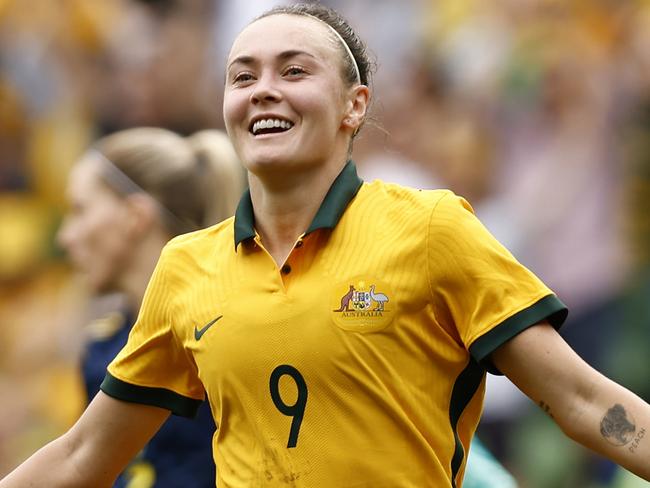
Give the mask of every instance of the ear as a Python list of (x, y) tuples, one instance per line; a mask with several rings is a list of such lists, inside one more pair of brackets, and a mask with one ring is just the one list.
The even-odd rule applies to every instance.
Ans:
[(131, 235), (139, 237), (149, 232), (158, 220), (158, 206), (151, 196), (141, 193), (133, 193), (124, 198), (128, 207), (129, 215), (128, 229)]
[(341, 126), (352, 129), (352, 133), (356, 133), (363, 123), (365, 119), (370, 100), (370, 91), (368, 87), (364, 85), (357, 85), (351, 89), (351, 92), (347, 102), (346, 111)]

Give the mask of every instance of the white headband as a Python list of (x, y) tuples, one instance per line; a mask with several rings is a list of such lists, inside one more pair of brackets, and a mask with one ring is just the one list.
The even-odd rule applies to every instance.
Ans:
[(356, 82), (361, 84), (361, 80), (359, 68), (355, 58), (350, 48), (346, 42), (336, 29), (335, 29), (329, 24), (323, 20), (313, 15), (305, 13), (299, 14), (307, 17), (312, 18), (320, 22), (329, 28), (334, 34), (342, 44), (354, 67), (356, 76)]
[(197, 226), (179, 217), (149, 192), (144, 189), (134, 181), (115, 164), (97, 149), (90, 149), (87, 154), (92, 155), (104, 170), (102, 174), (107, 184), (120, 194), (127, 195), (137, 193), (142, 193), (147, 195), (154, 201), (165, 218), (181, 232), (186, 232), (196, 230)]

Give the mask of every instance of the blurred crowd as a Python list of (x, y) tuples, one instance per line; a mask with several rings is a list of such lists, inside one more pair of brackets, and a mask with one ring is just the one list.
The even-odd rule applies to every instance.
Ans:
[[(378, 60), (372, 116), (356, 143), (354, 158), (365, 179), (381, 178), (423, 188), (448, 187), (467, 198), (483, 222), (515, 255), (555, 290), (571, 311), (562, 334), (588, 362), (650, 401), (650, 380), (646, 348), (650, 341), (650, 2), (646, 0), (324, 0), (346, 15)], [(186, 135), (206, 127), (222, 128), (221, 105), (224, 60), (234, 34), (256, 15), (279, 2), (261, 0), (0, 0), (0, 398), (0, 475), (71, 424), (84, 407), (77, 365), (90, 315), (85, 289), (73, 276), (54, 238), (64, 211), (64, 187), (69, 168), (94, 139), (116, 130), (141, 125), (165, 127)], [(524, 487), (605, 487), (617, 484), (617, 474), (610, 464), (573, 446), (533, 404), (498, 378), (489, 378), (485, 417), (478, 433)]]

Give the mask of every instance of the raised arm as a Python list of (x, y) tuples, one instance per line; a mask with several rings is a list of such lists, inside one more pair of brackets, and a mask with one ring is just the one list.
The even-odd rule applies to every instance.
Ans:
[(0, 488), (57, 487), (78, 488), (97, 487), (110, 487), (119, 474), (159, 428), (169, 415), (169, 411), (160, 408), (116, 400), (100, 391), (74, 426), (65, 434), (43, 447), (0, 482)]
[(602, 375), (581, 359), (549, 324), (541, 323), (522, 332), (495, 351), (492, 355), (493, 362), (504, 374), (551, 417), (568, 437), (605, 456), (650, 482), (650, 406), (633, 393)]

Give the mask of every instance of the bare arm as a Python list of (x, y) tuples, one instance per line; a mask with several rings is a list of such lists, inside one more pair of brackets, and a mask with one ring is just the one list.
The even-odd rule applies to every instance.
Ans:
[(159, 408), (116, 400), (100, 391), (77, 422), (67, 433), (43, 447), (0, 482), (0, 488), (57, 487), (110, 487), (119, 474), (159, 428), (169, 415), (169, 411)]
[(634, 394), (602, 375), (581, 359), (549, 324), (543, 323), (525, 330), (503, 345), (492, 354), (493, 363), (516, 385), (552, 418), (567, 436), (617, 463), (650, 482), (650, 406)]

